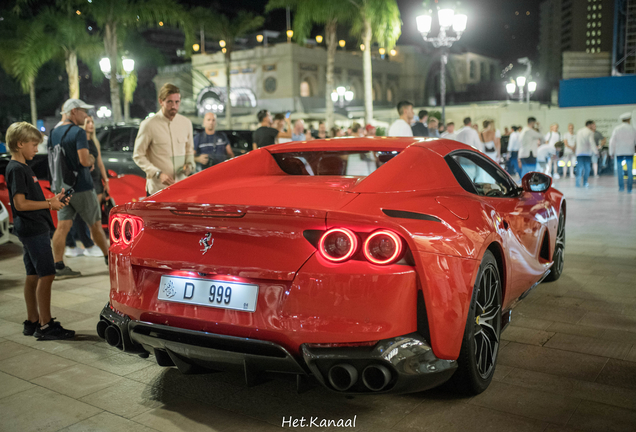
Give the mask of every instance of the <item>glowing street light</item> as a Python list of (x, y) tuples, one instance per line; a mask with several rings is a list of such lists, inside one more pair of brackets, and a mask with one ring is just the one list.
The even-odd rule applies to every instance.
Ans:
[(222, 48), (226, 47), (226, 43), (225, 40), (220, 40), (219, 42), (219, 46)]
[(512, 96), (516, 91), (516, 86), (514, 82), (510, 82), (506, 84), (506, 90), (508, 94)]
[(263, 42), (263, 40), (264, 38), (262, 34), (258, 34), (256, 37), (257, 42), (259, 43)]
[[(448, 60), (448, 56), (447, 52), (455, 42), (459, 40), (466, 29), (468, 17), (464, 14), (455, 14), (455, 10), (448, 8), (437, 10), (437, 16), (440, 28), (437, 36), (433, 37), (429, 36), (432, 26), (433, 17), (429, 13), (416, 17), (416, 22), (417, 28), (426, 42), (431, 42), (436, 49), (442, 47), (447, 49), (442, 51), (441, 58), (440, 92), (441, 96), (442, 116), (442, 123), (445, 124), (445, 114), (446, 82), (445, 71)], [(455, 35), (449, 35), (448, 31), (452, 31)]]
[(397, 54), (397, 50), (393, 49), (390, 51), (390, 55), (392, 56), (396, 56)]
[(339, 40), (339, 46), (342, 48), (344, 48), (346, 44), (346, 41), (344, 40)]
[[(128, 75), (133, 72), (135, 65), (135, 61), (132, 59), (125, 58), (127, 59), (122, 59), (122, 65), (125, 73)], [(198, 44), (194, 44), (197, 46), (197, 51), (199, 49)]]
[(323, 39), (323, 36), (321, 35), (317, 35), (315, 39), (318, 44), (322, 43)]
[(537, 87), (537, 83), (533, 81), (532, 81), (528, 83), (528, 90), (530, 93), (534, 93), (535, 92)]
[(386, 49), (382, 47), (380, 48), (379, 49), (379, 54), (383, 56), (385, 55), (386, 51)]

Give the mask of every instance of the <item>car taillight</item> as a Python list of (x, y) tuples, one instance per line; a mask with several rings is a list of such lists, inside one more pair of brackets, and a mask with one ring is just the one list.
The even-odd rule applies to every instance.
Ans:
[(364, 244), (363, 251), (365, 258), (372, 263), (382, 265), (393, 263), (400, 257), (403, 249), (401, 238), (394, 232), (387, 230), (380, 230), (371, 234), (366, 240)]
[(135, 216), (117, 215), (112, 217), (110, 223), (110, 229), (111, 243), (116, 244), (122, 242), (126, 245), (130, 244), (141, 231), (143, 227), (143, 220), (140, 218)]
[(319, 250), (323, 257), (332, 262), (342, 262), (352, 257), (358, 249), (358, 236), (353, 232), (345, 228), (334, 228), (325, 232), (320, 239), (319, 244)]

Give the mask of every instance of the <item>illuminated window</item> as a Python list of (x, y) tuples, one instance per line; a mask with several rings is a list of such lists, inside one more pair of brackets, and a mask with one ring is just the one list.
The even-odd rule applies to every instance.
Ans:
[(595, 28), (596, 27), (596, 23), (592, 23), (592, 27)]
[(596, 14), (592, 14), (592, 18), (595, 19), (596, 19)]
[(597, 24), (598, 27), (601, 27), (601, 23), (600, 20)]
[(597, 33), (598, 36), (601, 36), (601, 30), (598, 30)]
[(586, 45), (590, 45), (590, 40), (586, 40)]
[(598, 10), (601, 10), (602, 9), (602, 5), (599, 4), (598, 6)]
[(594, 10), (596, 10), (597, 9), (595, 4), (592, 8)]
[(590, 49), (588, 47), (586, 50), (587, 53), (590, 53)]
[(599, 20), (600, 19), (602, 18), (602, 14), (600, 12), (598, 15)]
[(601, 44), (601, 40), (599, 39), (597, 39), (597, 44), (600, 45)]
[(587, 24), (587, 28), (590, 28), (591, 27), (591, 23), (588, 22)]
[(591, 11), (591, 7), (589, 5), (587, 8), (588, 11)]
[[(593, 31), (591, 32), (592, 36), (595, 36), (597, 34), (595, 33), (597, 32)], [(589, 37), (589, 32), (587, 34)]]
[(311, 97), (311, 88), (310, 84), (306, 81), (303, 81), (300, 85), (300, 96), (303, 97)]

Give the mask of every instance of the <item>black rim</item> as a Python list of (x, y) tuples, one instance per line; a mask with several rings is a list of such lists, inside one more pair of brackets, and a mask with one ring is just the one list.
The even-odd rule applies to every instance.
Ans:
[(553, 259), (556, 272), (560, 275), (562, 271), (564, 266), (564, 260), (565, 236), (565, 218), (561, 215), (559, 218), (559, 225), (558, 225), (556, 242), (554, 255), (554, 259)]
[(486, 379), (491, 374), (495, 364), (498, 351), (500, 326), (501, 322), (500, 307), (498, 299), (499, 285), (499, 277), (496, 268), (490, 263), (484, 270), (478, 288), (475, 312), (474, 348), (477, 370), (482, 379)]

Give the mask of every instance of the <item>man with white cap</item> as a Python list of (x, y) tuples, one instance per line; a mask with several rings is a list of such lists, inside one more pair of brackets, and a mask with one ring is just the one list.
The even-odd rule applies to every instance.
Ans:
[(631, 124), (631, 113), (624, 113), (619, 118), (623, 123), (614, 129), (610, 139), (609, 148), (610, 157), (616, 156), (618, 181), (619, 191), (624, 191), (624, 186), (623, 171), (622, 167), (624, 163), (626, 165), (628, 178), (627, 181), (627, 193), (632, 193), (633, 175), (633, 158), (636, 151), (636, 130)]
[(66, 164), (76, 174), (76, 184), (72, 185), (74, 192), (66, 206), (58, 214), (58, 225), (52, 240), (56, 272), (56, 279), (62, 279), (81, 276), (81, 272), (75, 272), (65, 265), (63, 261), (66, 237), (72, 226), (75, 215), (79, 214), (89, 227), (94, 241), (107, 258), (108, 247), (107, 241), (101, 226), (101, 211), (94, 188), (90, 168), (96, 162), (89, 152), (86, 131), (79, 126), (84, 124), (88, 115), (87, 110), (95, 107), (77, 99), (69, 99), (63, 104), (62, 113), (66, 115), (66, 120), (51, 132), (50, 149), (60, 144), (64, 152), (63, 157)]

